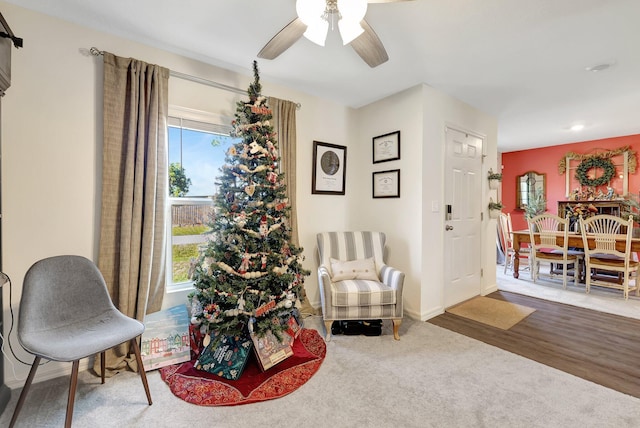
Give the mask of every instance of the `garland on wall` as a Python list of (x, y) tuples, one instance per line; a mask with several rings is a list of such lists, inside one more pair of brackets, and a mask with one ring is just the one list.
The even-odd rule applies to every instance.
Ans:
[[(628, 146), (625, 146), (618, 149), (595, 154), (580, 154), (572, 152), (566, 153), (564, 157), (560, 160), (558, 170), (560, 174), (564, 174), (568, 168), (567, 159), (572, 160), (578, 160), (582, 163), (577, 167), (579, 168), (585, 160), (597, 158), (602, 160), (611, 164), (615, 174), (615, 168), (612, 163), (611, 158), (628, 152), (628, 173), (635, 173), (637, 165), (636, 152)], [(594, 165), (585, 169), (585, 172), (592, 168), (601, 168), (606, 169), (603, 167), (598, 165)], [(596, 161), (602, 164), (605, 162)], [(604, 181), (603, 185), (608, 181)]]

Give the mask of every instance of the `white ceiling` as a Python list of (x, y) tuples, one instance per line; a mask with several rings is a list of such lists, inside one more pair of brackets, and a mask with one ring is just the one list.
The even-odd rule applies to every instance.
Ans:
[[(262, 79), (354, 107), (358, 107), (420, 83), (427, 83), (499, 119), (498, 151), (509, 151), (640, 133), (640, 0), (416, 0), (398, 3), (369, 5), (366, 18), (386, 47), (390, 60), (372, 70), (347, 46), (342, 46), (337, 30), (329, 34), (326, 46), (322, 48), (303, 38), (274, 61), (258, 60)], [(295, 16), (295, 0), (7, 0), (12, 3), (90, 27), (250, 75), (252, 62), (263, 45)], [(589, 72), (584, 68), (603, 63), (614, 65), (605, 71)], [(584, 130), (575, 133), (567, 128), (576, 123), (585, 124)], [(20, 38), (19, 29), (13, 29)]]

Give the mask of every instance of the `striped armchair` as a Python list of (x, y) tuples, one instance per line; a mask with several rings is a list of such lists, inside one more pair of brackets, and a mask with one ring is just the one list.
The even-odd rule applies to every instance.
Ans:
[(380, 232), (357, 232), (326, 232), (317, 234), (317, 242), (320, 264), (318, 270), (318, 278), (324, 323), (326, 328), (326, 341), (330, 340), (332, 322), (338, 320), (356, 320), (391, 319), (393, 323), (394, 338), (399, 341), (399, 330), (403, 315), (403, 289), (404, 273), (384, 264), (385, 234)]

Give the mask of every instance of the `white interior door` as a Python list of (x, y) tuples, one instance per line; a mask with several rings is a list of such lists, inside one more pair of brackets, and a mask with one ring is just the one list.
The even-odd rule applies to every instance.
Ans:
[(481, 248), (482, 184), (481, 180), (482, 160), (482, 138), (447, 127), (446, 134), (445, 186), (445, 237), (444, 242), (445, 270), (444, 274), (445, 282), (444, 298), (445, 308), (449, 307), (478, 295), (481, 291)]

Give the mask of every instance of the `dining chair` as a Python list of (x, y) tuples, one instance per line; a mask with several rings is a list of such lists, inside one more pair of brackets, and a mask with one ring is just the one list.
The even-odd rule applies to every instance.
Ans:
[(103, 276), (93, 262), (81, 256), (65, 255), (46, 258), (33, 264), (25, 275), (20, 306), (18, 326), (18, 339), (23, 348), (35, 357), (12, 416), (10, 427), (14, 426), (41, 360), (72, 362), (72, 368), (65, 422), (65, 427), (71, 427), (80, 359), (101, 353), (101, 383), (105, 383), (105, 351), (125, 342), (129, 342), (136, 358), (139, 372), (149, 405), (153, 404), (150, 393), (137, 339), (144, 332), (144, 324), (124, 315), (112, 304)]
[[(620, 217), (605, 214), (601, 214), (585, 219), (579, 218), (585, 254), (586, 270), (586, 292), (589, 293), (591, 285), (595, 285), (623, 290), (624, 299), (628, 299), (629, 291), (636, 291), (636, 297), (640, 295), (638, 284), (637, 274), (640, 264), (637, 260), (632, 260), (631, 244), (633, 229), (633, 220), (631, 216), (626, 220)], [(622, 274), (621, 284), (614, 278), (610, 280), (593, 277), (594, 270), (602, 270)], [(631, 276), (634, 276), (634, 285), (630, 285)]]
[[(515, 251), (513, 247), (513, 231), (510, 213), (500, 213), (498, 225), (501, 240), (505, 256), (504, 271), (505, 275), (509, 269), (513, 270), (515, 255)], [(521, 247), (518, 254), (519, 260), (525, 260), (527, 265), (523, 267), (529, 269), (530, 248), (526, 247)]]
[[(563, 218), (551, 213), (543, 213), (528, 220), (531, 250), (531, 272), (534, 283), (536, 283), (540, 275), (555, 279), (558, 275), (557, 271), (554, 269), (554, 265), (562, 265), (562, 282), (565, 289), (567, 285), (567, 275), (569, 266), (573, 265), (573, 271), (574, 285), (578, 284), (580, 273), (581, 265), (584, 255), (581, 251), (571, 250), (568, 247), (569, 219)], [(550, 262), (550, 268), (549, 274), (540, 273), (540, 261)]]

